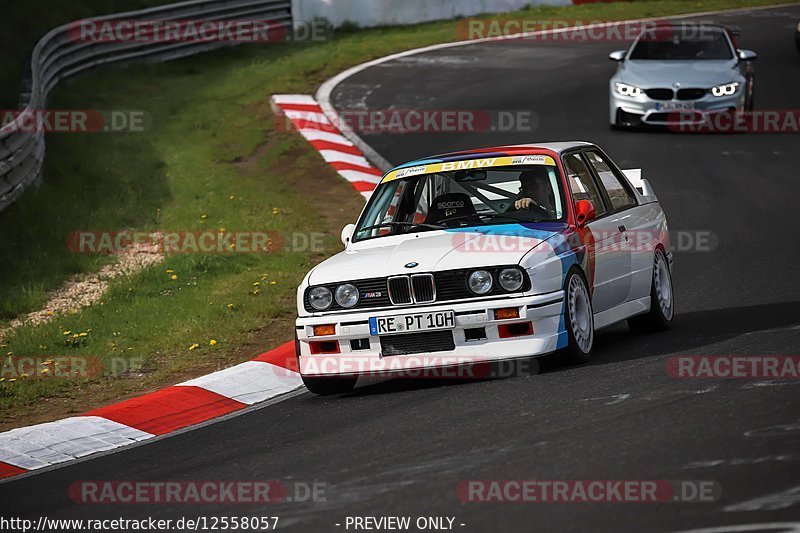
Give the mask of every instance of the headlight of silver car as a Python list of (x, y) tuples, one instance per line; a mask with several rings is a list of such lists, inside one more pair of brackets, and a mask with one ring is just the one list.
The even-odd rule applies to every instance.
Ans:
[(321, 310), (327, 309), (332, 305), (333, 297), (331, 291), (326, 287), (314, 287), (309, 292), (309, 303), (314, 309)]
[(468, 278), (468, 285), (473, 292), (479, 295), (484, 295), (491, 291), (493, 284), (492, 274), (484, 270), (478, 270), (471, 273)]
[(521, 270), (516, 268), (506, 268), (499, 273), (498, 280), (501, 287), (505, 290), (510, 292), (514, 292), (518, 290), (522, 287), (524, 280)]
[(643, 91), (641, 88), (631, 85), (619, 82), (616, 82), (615, 85), (618, 93), (624, 96), (628, 96), (635, 97), (641, 95)]
[(359, 297), (359, 292), (356, 286), (352, 284), (339, 285), (336, 289), (335, 296), (336, 301), (340, 306), (348, 308), (354, 307), (358, 303)]
[(729, 96), (734, 95), (739, 85), (739, 82), (734, 82), (730, 83), (713, 87), (711, 91), (713, 95), (717, 97)]

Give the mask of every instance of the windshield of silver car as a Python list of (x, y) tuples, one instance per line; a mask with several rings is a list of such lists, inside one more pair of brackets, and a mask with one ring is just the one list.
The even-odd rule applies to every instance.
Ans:
[(687, 25), (685, 26), (672, 26), (660, 27), (644, 33), (639, 39), (630, 55), (630, 60), (728, 60), (733, 58), (733, 53), (724, 32), (721, 28), (711, 26)]

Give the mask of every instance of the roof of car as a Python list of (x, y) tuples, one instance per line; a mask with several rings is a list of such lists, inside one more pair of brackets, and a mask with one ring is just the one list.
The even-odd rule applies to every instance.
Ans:
[(507, 145), (451, 152), (432, 156), (404, 163), (393, 168), (389, 172), (404, 168), (426, 164), (475, 159), (491, 156), (501, 156), (522, 155), (539, 152), (543, 150), (548, 150), (559, 154), (569, 149), (585, 146), (591, 146), (591, 143), (583, 141), (568, 141), (564, 142), (537, 143), (529, 144)]

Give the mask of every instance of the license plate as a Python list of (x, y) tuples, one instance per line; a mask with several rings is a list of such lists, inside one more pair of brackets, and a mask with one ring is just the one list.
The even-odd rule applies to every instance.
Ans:
[(677, 110), (692, 110), (696, 107), (694, 102), (667, 102), (663, 103), (659, 102), (655, 104), (656, 110), (672, 111)]
[(439, 312), (433, 312), (391, 316), (383, 317), (370, 317), (369, 322), (371, 335), (382, 335), (432, 330), (451, 329), (455, 328), (455, 319), (453, 311), (441, 311)]

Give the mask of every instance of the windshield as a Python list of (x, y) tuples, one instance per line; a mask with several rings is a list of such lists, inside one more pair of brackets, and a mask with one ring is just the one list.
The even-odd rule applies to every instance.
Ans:
[(635, 46), (630, 56), (631, 60), (725, 60), (733, 58), (733, 54), (724, 33), (720, 28), (692, 26), (659, 28), (642, 36)]
[(426, 174), (388, 181), (378, 186), (356, 228), (353, 241), (357, 241), (407, 233), (522, 222), (564, 221), (566, 210), (556, 166), (536, 165), (531, 167), (496, 168)]

